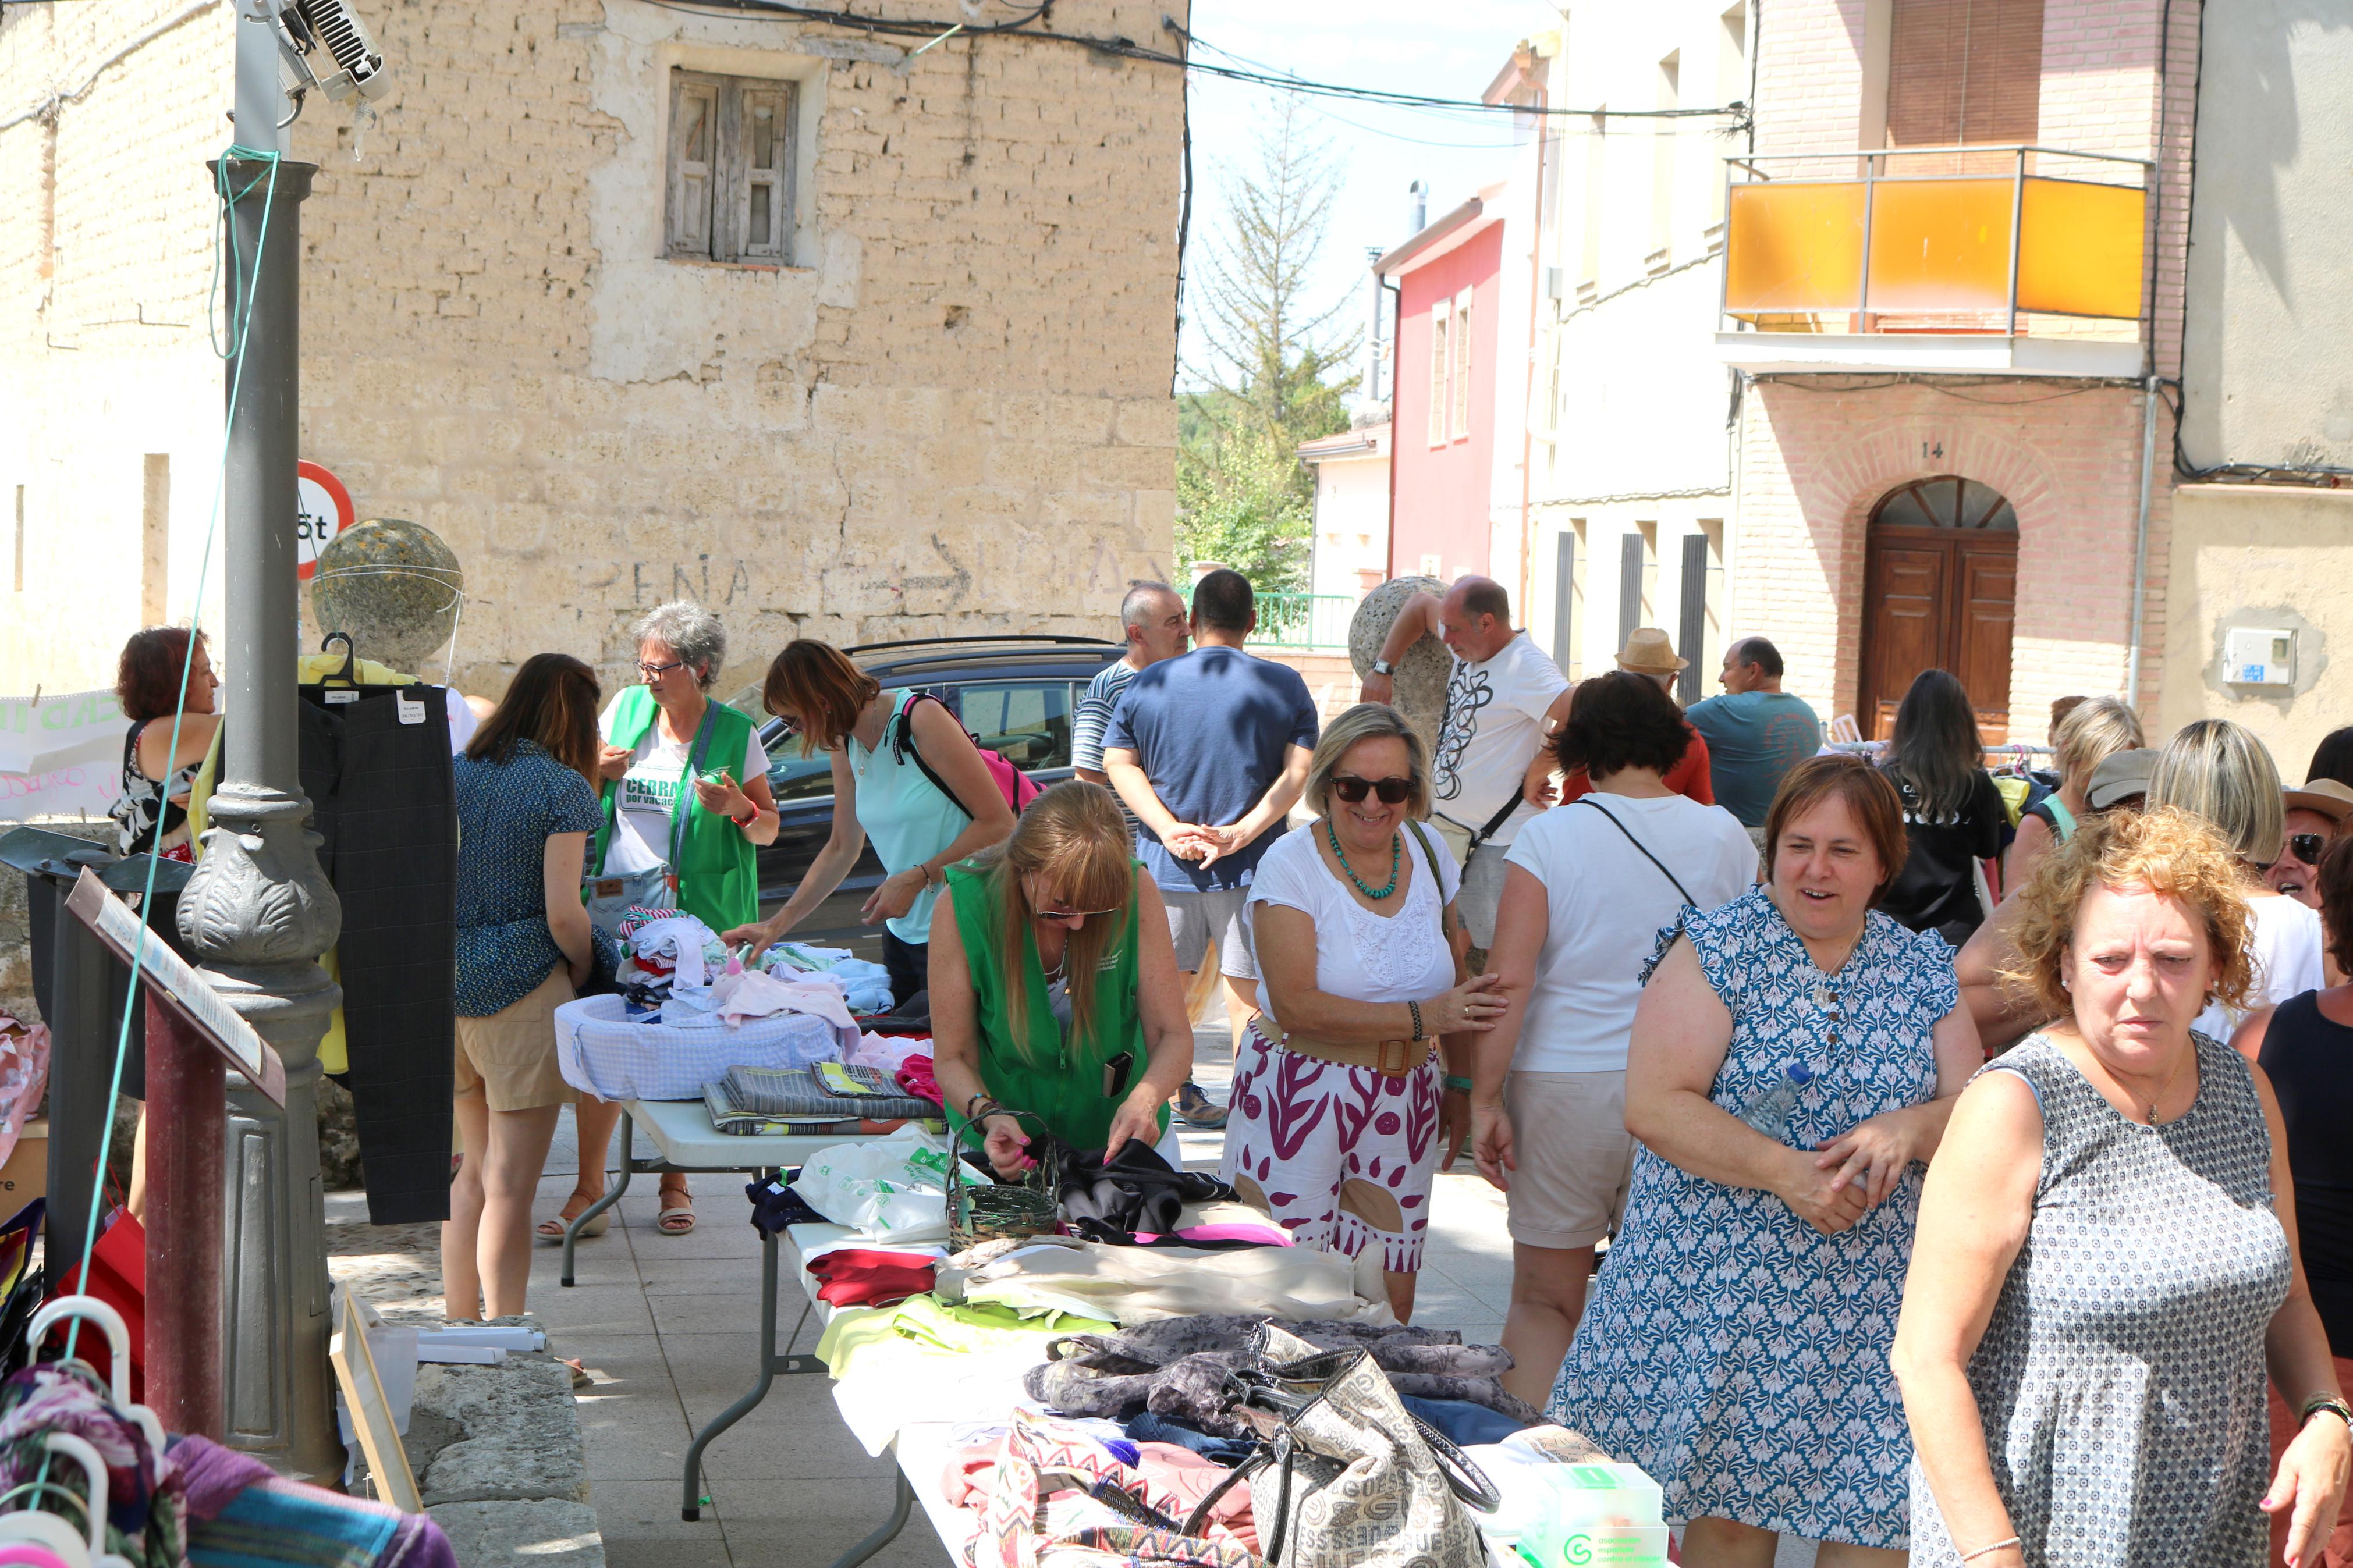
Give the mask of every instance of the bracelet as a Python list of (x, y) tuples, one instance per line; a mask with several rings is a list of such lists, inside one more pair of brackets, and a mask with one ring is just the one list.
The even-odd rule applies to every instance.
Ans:
[(1474, 1085), (1472, 1079), (1468, 1077), (1456, 1075), (1448, 1075), (1443, 1079), (1443, 1086), (1446, 1090), (1466, 1093), (1473, 1092)]
[(2326, 1411), (2335, 1415), (2347, 1423), (2349, 1432), (2353, 1432), (2353, 1405), (2349, 1405), (2342, 1398), (2323, 1394), (2311, 1397), (2303, 1404), (2299, 1418), (2299, 1426), (2308, 1423), (2314, 1415)]
[(2022, 1545), (2021, 1540), (2018, 1535), (2005, 1539), (1960, 1555), (1959, 1561), (1965, 1563), (2009, 1548)]
[(729, 820), (740, 828), (747, 828), (757, 821), (760, 813), (755, 805), (751, 815), (742, 817), (730, 816)]
[(1425, 1039), (1424, 1025), (1418, 1001), (1409, 1000), (1407, 1004), (1411, 1018), (1411, 1039), (1417, 1043)]

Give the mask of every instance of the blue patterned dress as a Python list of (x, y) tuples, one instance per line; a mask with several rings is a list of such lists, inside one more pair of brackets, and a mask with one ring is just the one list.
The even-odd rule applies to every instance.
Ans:
[[(1916, 1216), (1920, 1174), (1915, 1165), (1855, 1227), (1835, 1237), (1818, 1233), (1776, 1195), (1694, 1177), (1638, 1144), (1624, 1223), (1602, 1270), (1546, 1413), (1658, 1479), (1672, 1518), (1717, 1517), (1800, 1537), (1892, 1550), (1906, 1547), (1910, 1436), (1888, 1362)], [(1708, 983), (1733, 1015), (1733, 1035), (1710, 1097), (1738, 1116), (1803, 1063), (1815, 1074), (1790, 1113), (1785, 1142), (1814, 1148), (1870, 1117), (1928, 1101), (1937, 1092), (1932, 1031), (1958, 1001), (1951, 948), (1934, 933), (1915, 934), (1874, 910), (1853, 952), (1834, 976), (1822, 973), (1761, 887), (1683, 924)]]

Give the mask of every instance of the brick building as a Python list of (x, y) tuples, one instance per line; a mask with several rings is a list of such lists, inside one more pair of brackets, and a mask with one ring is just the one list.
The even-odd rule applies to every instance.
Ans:
[(1733, 175), (1719, 351), (1747, 374), (1738, 458), (1733, 632), (1768, 632), (1788, 658), (1790, 685), (1878, 734), (1920, 668), (1952, 668), (1970, 689), (1989, 737), (2041, 741), (2054, 697), (2128, 690), (2148, 710), (2165, 676), (2172, 416), (2151, 379), (2179, 375), (2199, 9), (2134, 0), (1767, 0), (1757, 38), (1753, 157)]
[[(303, 216), (303, 454), (341, 476), (363, 516), (410, 517), (441, 533), (469, 574), (456, 679), (493, 693), (520, 658), (554, 647), (620, 672), (631, 616), (676, 594), (710, 602), (733, 632), (730, 680), (748, 676), (796, 631), (844, 641), (965, 631), (1103, 631), (1129, 577), (1166, 575), (1173, 510), (1175, 297), (1184, 94), (1180, 71), (1020, 33), (922, 43), (786, 18), (605, 0), (360, 0), (394, 82), (370, 123), (315, 96), (292, 131), (292, 156), (320, 165)], [(231, 0), (88, 0), (0, 14), (0, 498), (14, 531), (7, 613), (0, 618), (0, 691), (102, 686), (130, 629), (195, 612), (219, 624), (221, 580), (202, 560), (220, 451), (221, 371), (207, 337), (216, 205), (202, 165), (230, 140)], [(1161, 39), (1161, 0), (1061, 0), (1050, 26), (1063, 34)], [(881, 16), (958, 16), (931, 0), (868, 0)]]

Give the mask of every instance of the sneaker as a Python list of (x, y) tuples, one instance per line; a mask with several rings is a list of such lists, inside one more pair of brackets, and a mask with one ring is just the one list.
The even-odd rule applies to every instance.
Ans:
[(1197, 1083), (1187, 1080), (1180, 1089), (1176, 1100), (1176, 1112), (1179, 1118), (1191, 1127), (1211, 1130), (1221, 1128), (1227, 1123), (1228, 1109), (1212, 1102)]

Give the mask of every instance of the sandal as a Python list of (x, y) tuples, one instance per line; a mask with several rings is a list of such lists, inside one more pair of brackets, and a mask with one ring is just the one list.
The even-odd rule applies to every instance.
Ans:
[[(575, 1192), (566, 1203), (558, 1216), (539, 1222), (534, 1234), (542, 1239), (562, 1242), (568, 1226), (591, 1204), (599, 1201), (598, 1197), (585, 1196)], [(599, 1213), (579, 1230), (580, 1239), (586, 1239), (602, 1236), (609, 1226), (613, 1210), (607, 1209)]]
[[(657, 1217), (657, 1227), (660, 1234), (676, 1237), (691, 1233), (695, 1229), (696, 1219), (691, 1193), (680, 1193), (675, 1195), (681, 1201), (679, 1206), (666, 1206), (659, 1209)], [(665, 1199), (671, 1195), (664, 1193)]]

